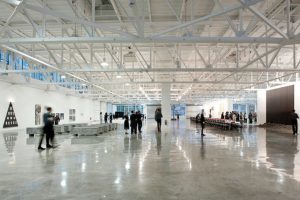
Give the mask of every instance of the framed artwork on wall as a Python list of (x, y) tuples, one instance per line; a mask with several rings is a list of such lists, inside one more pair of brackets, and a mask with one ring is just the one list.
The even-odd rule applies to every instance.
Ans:
[(35, 107), (35, 125), (40, 125), (41, 123), (41, 105), (40, 104), (36, 104)]

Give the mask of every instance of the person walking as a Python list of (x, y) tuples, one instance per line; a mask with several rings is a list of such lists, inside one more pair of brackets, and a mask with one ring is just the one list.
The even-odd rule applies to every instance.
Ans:
[(157, 123), (157, 126), (158, 132), (161, 132), (161, 120), (163, 117), (162, 112), (161, 114), (161, 109), (159, 108), (157, 108), (155, 112), (155, 119)]
[(111, 112), (109, 116), (110, 123), (112, 123), (113, 116)]
[[(43, 141), (44, 136), (46, 133), (46, 148), (53, 148), (54, 132), (53, 126), (54, 122), (54, 115), (52, 113), (52, 108), (50, 107), (48, 107), (46, 113), (44, 113), (43, 118), (44, 125), (43, 129), (43, 133), (41, 135), (38, 147), (38, 150), (44, 150), (46, 149), (41, 146)], [(52, 144), (51, 146), (50, 144), (50, 140)]]
[(104, 116), (104, 122), (107, 123), (108, 121), (108, 116), (107, 111)]
[(142, 116), (139, 110), (136, 114), (137, 126), (137, 127), (140, 135), (142, 132)]
[(201, 131), (201, 135), (202, 137), (205, 136), (204, 131), (205, 121), (204, 112), (203, 110), (200, 117)]
[(132, 133), (136, 134), (137, 132), (137, 121), (136, 123), (137, 119), (136, 121), (136, 115), (133, 110), (132, 112), (131, 110), (130, 120), (131, 134), (134, 134)]
[(293, 135), (297, 135), (298, 133), (298, 121), (297, 121), (299, 118), (298, 114), (294, 111), (296, 110), (293, 110), (290, 117), (291, 119), (293, 134)]
[(125, 134), (129, 134), (128, 133), (127, 131), (129, 130), (129, 118), (127, 114), (124, 116), (125, 121), (124, 119), (124, 124)]

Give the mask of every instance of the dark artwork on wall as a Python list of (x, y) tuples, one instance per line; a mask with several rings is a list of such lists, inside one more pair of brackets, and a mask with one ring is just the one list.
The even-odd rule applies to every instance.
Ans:
[(266, 111), (267, 123), (289, 124), (291, 123), (289, 117), (289, 116), (294, 108), (294, 86), (289, 86), (281, 88), (267, 91), (266, 100)]
[(18, 127), (18, 125), (14, 110), (11, 102), (10, 102), (7, 113), (5, 119), (3, 127), (4, 128)]

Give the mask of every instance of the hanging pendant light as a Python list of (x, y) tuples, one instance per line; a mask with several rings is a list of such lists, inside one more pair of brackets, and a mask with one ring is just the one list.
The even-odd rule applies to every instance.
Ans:
[(104, 46), (104, 57), (102, 63), (101, 61), (101, 66), (104, 67), (108, 67), (109, 64), (106, 62), (105, 51), (105, 43)]

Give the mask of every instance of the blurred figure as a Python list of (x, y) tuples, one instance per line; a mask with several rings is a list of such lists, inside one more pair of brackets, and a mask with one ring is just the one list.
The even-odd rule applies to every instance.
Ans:
[(136, 117), (138, 130), (141, 135), (142, 132), (142, 116), (139, 110), (137, 113), (136, 111)]
[(251, 112), (250, 112), (248, 116), (249, 120), (249, 123), (252, 124), (252, 122), (253, 116)]
[(157, 126), (158, 132), (161, 132), (161, 120), (163, 117), (162, 112), (161, 114), (161, 109), (159, 108), (157, 108), (155, 112), (155, 119), (157, 123)]
[(55, 125), (58, 125), (60, 121), (59, 114), (56, 114), (55, 118), (54, 119)]
[[(43, 118), (44, 125), (43, 130), (43, 132), (41, 136), (40, 137), (39, 145), (38, 146), (38, 150), (44, 150), (46, 149), (41, 146), (43, 141), (44, 135), (45, 133), (46, 135), (46, 148), (53, 148), (54, 132), (53, 126), (54, 122), (54, 115), (52, 113), (52, 108), (50, 107), (48, 107), (46, 113), (44, 113)], [(50, 144), (50, 140), (52, 144), (51, 146)]]
[(224, 113), (225, 112), (222, 112), (221, 117), (221, 119), (224, 119), (225, 118)]
[(109, 116), (110, 123), (112, 123), (113, 116), (111, 112)]
[(135, 133), (136, 135), (137, 131), (137, 124), (136, 115), (133, 110), (132, 112), (131, 110), (130, 120), (131, 134)]
[(104, 122), (107, 123), (108, 121), (108, 116), (107, 111), (104, 116)]
[(243, 127), (244, 121), (243, 113), (241, 112), (239, 116), (240, 117), (240, 121), (241, 127)]
[(295, 113), (295, 110), (293, 110), (290, 117), (291, 119), (293, 134), (293, 135), (297, 135), (298, 133), (298, 121), (297, 121), (299, 117), (297, 113)]
[(202, 137), (205, 136), (204, 131), (205, 119), (204, 115), (204, 111), (203, 110), (200, 117), (201, 131), (201, 135)]
[(129, 134), (127, 132), (128, 129), (129, 131), (129, 118), (127, 114), (124, 116), (125, 121), (124, 119), (124, 124), (125, 134)]
[(102, 120), (103, 115), (102, 117), (102, 112), (100, 112), (100, 124), (102, 124), (103, 118)]

